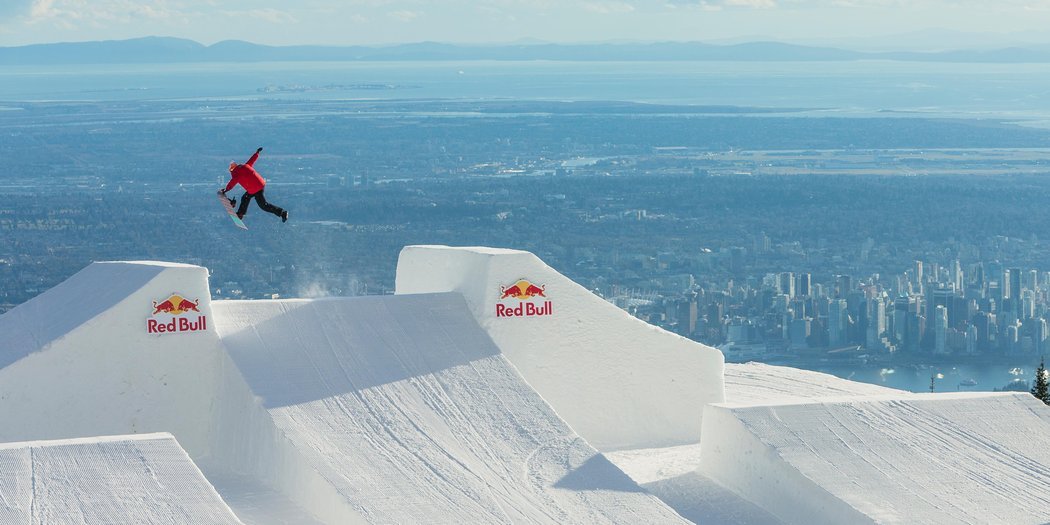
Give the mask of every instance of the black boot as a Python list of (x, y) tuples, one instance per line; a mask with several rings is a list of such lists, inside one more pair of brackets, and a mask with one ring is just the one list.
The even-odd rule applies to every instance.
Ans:
[(282, 220), (282, 222), (287, 222), (288, 218), (288, 214), (289, 215), (287, 210), (282, 210), (280, 215)]

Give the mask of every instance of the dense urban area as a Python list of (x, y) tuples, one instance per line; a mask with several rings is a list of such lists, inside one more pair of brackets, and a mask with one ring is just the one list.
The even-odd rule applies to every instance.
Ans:
[[(95, 260), (157, 259), (206, 265), (216, 298), (304, 297), (392, 293), (397, 252), (407, 244), (485, 245), (530, 250), (559, 271), (644, 320), (722, 349), (729, 360), (880, 362), (936, 361), (979, 362), (1046, 353), (1050, 312), (1050, 131), (1001, 121), (904, 117), (818, 118), (750, 108), (661, 106), (619, 103), (392, 101), (197, 101), (7, 104), (0, 115), (0, 313), (41, 293)], [(287, 224), (253, 206), (246, 218), (249, 231), (234, 229), (213, 193), (227, 181), (226, 164), (245, 160), (259, 145), (265, 148), (256, 166), (269, 182), (266, 198), (292, 212)]]

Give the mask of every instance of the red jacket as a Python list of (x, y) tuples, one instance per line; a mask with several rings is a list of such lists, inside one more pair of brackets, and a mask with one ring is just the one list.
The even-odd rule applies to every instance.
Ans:
[(237, 165), (231, 172), (231, 179), (226, 186), (226, 191), (231, 190), (235, 185), (239, 184), (250, 194), (254, 194), (260, 192), (265, 187), (266, 181), (252, 166), (259, 156), (259, 152), (256, 152), (246, 163)]

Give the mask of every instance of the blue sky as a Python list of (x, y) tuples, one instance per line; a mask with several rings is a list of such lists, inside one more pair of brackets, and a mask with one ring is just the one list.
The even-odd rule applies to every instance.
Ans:
[[(233, 38), (271, 45), (305, 44), (348, 45), (434, 41), (468, 43), (510, 42), (525, 39), (559, 42), (630, 41), (730, 41), (767, 39), (803, 43), (871, 47), (903, 45), (910, 39), (954, 42), (947, 47), (959, 47), (987, 42), (991, 45), (1050, 40), (1045, 29), (1050, 23), (1050, 0), (937, 0), (453, 0), (447, 1), (409, 0), (0, 0), (0, 47), (51, 42), (120, 39), (153, 35), (189, 38), (207, 44)], [(936, 29), (933, 37), (908, 34)]]

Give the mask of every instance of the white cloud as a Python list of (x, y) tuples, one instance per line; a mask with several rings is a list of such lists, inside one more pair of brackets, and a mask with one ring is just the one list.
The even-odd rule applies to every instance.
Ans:
[(86, 0), (34, 0), (29, 13), (31, 23), (52, 22), (62, 26), (78, 23), (104, 24), (113, 22), (128, 23), (144, 19), (171, 19), (179, 14), (164, 0), (154, 0), (150, 2), (127, 0), (105, 0), (90, 2)]
[(250, 18), (277, 24), (290, 23), (294, 23), (298, 21), (296, 17), (292, 14), (282, 10), (271, 8), (261, 8), (248, 10), (236, 13), (237, 17)]
[(30, 10), (30, 15), (33, 20), (36, 20), (49, 17), (54, 16), (59, 12), (54, 7), (55, 0), (34, 0)]
[[(709, 11), (721, 11), (728, 8), (769, 9), (778, 7), (778, 0), (699, 0), (701, 1), (681, 2), (673, 1), (665, 4), (665, 6), (672, 9), (680, 7), (696, 7), (702, 10)], [(838, 0), (828, 0), (828, 2), (834, 2)], [(799, 5), (799, 1), (792, 4)]]
[(635, 11), (635, 7), (633, 5), (626, 2), (618, 1), (604, 1), (602, 2), (588, 2), (584, 4), (584, 9), (591, 12), (602, 14), (616, 14), (629, 13)]
[(405, 10), (398, 10), (387, 13), (392, 18), (405, 22), (409, 22), (423, 16), (423, 12), (419, 11)]
[(767, 8), (773, 8), (777, 6), (776, 0), (725, 0), (724, 5), (736, 7), (747, 7), (764, 9)]

